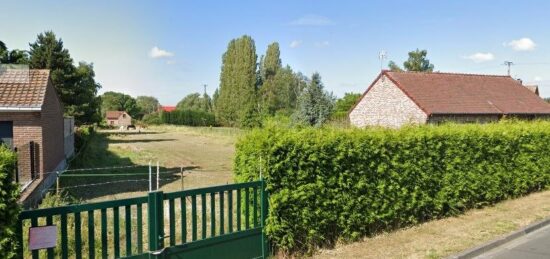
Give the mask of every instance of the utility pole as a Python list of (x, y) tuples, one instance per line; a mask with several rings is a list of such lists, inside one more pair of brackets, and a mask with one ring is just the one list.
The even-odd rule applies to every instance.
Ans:
[(507, 66), (507, 75), (510, 76), (511, 74), (511, 66), (515, 64), (514, 63), (510, 61), (504, 61), (504, 64), (503, 65)]
[(204, 95), (206, 95), (206, 92), (207, 84), (203, 84), (204, 90)]

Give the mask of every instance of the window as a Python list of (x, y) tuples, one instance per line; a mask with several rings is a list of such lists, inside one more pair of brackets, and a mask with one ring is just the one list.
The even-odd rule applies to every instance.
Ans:
[(7, 145), (8, 147), (13, 148), (13, 122), (11, 121), (0, 121), (0, 143)]

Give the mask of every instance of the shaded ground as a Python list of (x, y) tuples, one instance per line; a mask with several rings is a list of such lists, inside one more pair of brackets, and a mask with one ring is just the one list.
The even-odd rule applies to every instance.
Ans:
[(517, 199), (502, 202), (492, 207), (471, 210), (461, 216), (428, 222), (421, 225), (375, 236), (371, 238), (367, 238), (362, 241), (345, 245), (338, 245), (335, 249), (323, 250), (313, 257), (318, 258), (443, 258), (481, 244), (512, 232), (542, 219), (550, 217), (550, 191), (545, 191)]
[[(160, 163), (161, 178), (160, 189), (166, 192), (224, 184), (232, 182), (232, 160), (234, 153), (234, 145), (237, 137), (241, 134), (239, 130), (220, 128), (201, 128), (166, 126), (150, 128), (139, 133), (135, 131), (100, 131), (87, 145), (84, 151), (71, 164), (71, 169), (125, 166), (136, 166), (131, 168), (100, 170), (101, 169), (65, 173), (61, 178), (60, 185), (61, 189), (86, 202), (117, 199), (145, 195), (149, 188), (148, 173), (148, 162), (153, 161), (153, 173), (156, 172), (156, 161)], [(82, 175), (77, 177), (72, 177), (76, 174)]]

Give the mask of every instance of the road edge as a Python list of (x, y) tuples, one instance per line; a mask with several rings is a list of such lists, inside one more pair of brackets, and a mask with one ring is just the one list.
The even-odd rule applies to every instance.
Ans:
[(502, 245), (523, 236), (548, 225), (550, 225), (550, 218), (546, 218), (546, 219), (533, 223), (519, 230), (512, 232), (512, 233), (497, 239), (488, 242), (476, 247), (469, 249), (457, 254), (446, 257), (449, 259), (463, 259), (472, 258)]

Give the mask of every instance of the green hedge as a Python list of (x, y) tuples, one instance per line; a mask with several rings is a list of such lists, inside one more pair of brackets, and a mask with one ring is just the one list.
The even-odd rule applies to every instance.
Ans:
[(160, 117), (160, 122), (167, 124), (181, 125), (194, 126), (216, 126), (216, 122), (214, 114), (208, 112), (193, 110), (177, 110), (170, 112), (161, 112)]
[(234, 165), (237, 182), (258, 179), (261, 167), (270, 193), (267, 233), (274, 245), (285, 253), (310, 252), (317, 247), (331, 244), (338, 240), (355, 240), (363, 236), (428, 220), (458, 214), (467, 209), (478, 207), (546, 188), (550, 182), (550, 122), (507, 122), (487, 125), (453, 125), (409, 127), (400, 130), (378, 129), (309, 129), (270, 128), (254, 130), (238, 142)]
[(20, 244), (17, 243), (15, 228), (20, 210), (20, 207), (17, 202), (19, 197), (19, 187), (14, 181), (14, 172), (16, 160), (15, 154), (3, 145), (0, 148), (0, 258), (17, 258), (16, 249)]

